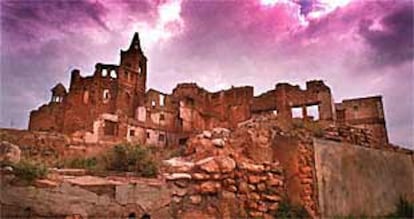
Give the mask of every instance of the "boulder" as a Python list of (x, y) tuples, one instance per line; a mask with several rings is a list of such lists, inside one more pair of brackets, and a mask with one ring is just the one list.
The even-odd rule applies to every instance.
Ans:
[(222, 148), (225, 146), (225, 142), (224, 140), (220, 138), (217, 138), (212, 140), (213, 145), (217, 147)]
[(216, 161), (218, 164), (222, 173), (228, 173), (232, 171), (236, 168), (236, 163), (233, 159), (229, 157), (224, 156), (222, 157), (218, 157), (217, 156)]
[(213, 134), (209, 131), (205, 130), (206, 131), (202, 131), (204, 132), (202, 133), (204, 138), (211, 139), (212, 135)]
[(21, 152), (20, 148), (16, 145), (10, 143), (6, 141), (2, 141), (0, 144), (0, 162), (3, 163), (10, 163), (14, 164), (19, 162), (21, 158)]
[(190, 172), (194, 166), (195, 164), (192, 162), (188, 162), (179, 157), (176, 157), (166, 160), (163, 161), (163, 165), (167, 167), (170, 171), (179, 172)]
[(200, 169), (201, 169), (209, 173), (218, 173), (220, 172), (220, 168), (219, 166), (214, 158), (215, 157), (210, 157), (203, 159), (197, 162), (196, 165), (200, 167)]

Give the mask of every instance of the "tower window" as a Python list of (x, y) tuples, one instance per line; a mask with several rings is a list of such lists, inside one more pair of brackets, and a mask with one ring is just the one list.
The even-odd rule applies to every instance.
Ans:
[(150, 132), (147, 132), (146, 135), (147, 135), (147, 139), (151, 138), (150, 137)]
[(131, 129), (129, 132), (129, 134), (131, 137), (135, 136), (135, 130)]
[(117, 77), (117, 72), (115, 70), (111, 70), (110, 73), (110, 77), (114, 79), (118, 78)]
[(105, 102), (109, 100), (110, 98), (110, 96), (109, 89), (104, 89), (103, 94), (103, 101)]
[(156, 104), (156, 103), (153, 99), (151, 102), (151, 107), (154, 108), (155, 108)]
[(165, 96), (161, 94), (159, 96), (160, 106), (164, 106), (165, 102)]
[(165, 119), (165, 115), (164, 114), (160, 114), (160, 119), (159, 117), (160, 121), (164, 121)]
[(164, 142), (165, 138), (165, 135), (163, 134), (159, 134), (158, 139), (160, 142)]
[(108, 74), (108, 73), (107, 69), (103, 69), (101, 72), (102, 77), (106, 77)]

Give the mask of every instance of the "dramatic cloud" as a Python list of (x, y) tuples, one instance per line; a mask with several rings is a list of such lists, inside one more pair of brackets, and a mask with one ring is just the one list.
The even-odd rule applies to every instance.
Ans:
[(1, 127), (26, 128), (29, 111), (50, 99), (49, 89), (60, 81), (68, 85), (70, 70), (78, 67), (84, 75), (92, 73), (96, 62), (117, 64), (119, 60), (119, 50), (127, 47), (134, 32), (139, 31), (143, 49), (149, 59), (148, 86), (169, 93), (178, 82), (195, 82), (211, 91), (228, 88), (233, 85), (253, 85), (257, 94), (273, 88), (276, 83), (285, 81), (302, 85), (309, 79), (323, 79), (332, 89), (336, 101), (347, 98), (375, 95), (383, 95), (388, 126), (391, 141), (406, 146), (414, 146), (413, 127), (413, 3), (409, 0), (385, 0), (371, 1), (349, 0), (257, 0), (235, 1), (192, 1), (188, 0), (130, 1), (7, 1), (1, 1), (1, 72), (0, 121)]

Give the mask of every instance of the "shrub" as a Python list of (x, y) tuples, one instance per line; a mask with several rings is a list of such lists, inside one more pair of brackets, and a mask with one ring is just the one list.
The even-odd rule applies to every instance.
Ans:
[(34, 163), (33, 161), (23, 160), (18, 163), (14, 165), (13, 166), (15, 176), (28, 182), (31, 182), (39, 178), (43, 178), (47, 176), (48, 170), (46, 166), (42, 164)]
[(293, 205), (290, 201), (285, 199), (281, 201), (278, 209), (274, 216), (276, 217), (274, 218), (310, 218), (309, 214), (308, 213), (304, 207), (302, 206)]
[(90, 158), (75, 158), (67, 162), (68, 163), (64, 165), (67, 167), (72, 168), (80, 168), (85, 169), (92, 170), (96, 168), (98, 162), (96, 158), (94, 157)]
[(396, 206), (396, 211), (388, 216), (388, 217), (395, 218), (414, 218), (414, 203), (411, 203), (404, 199), (401, 196)]
[(108, 152), (104, 158), (105, 166), (106, 170), (122, 171), (135, 172), (138, 176), (149, 177), (156, 177), (158, 170), (158, 165), (154, 162), (152, 152), (147, 148), (145, 148), (140, 145), (135, 145), (123, 144), (121, 145), (116, 145)]

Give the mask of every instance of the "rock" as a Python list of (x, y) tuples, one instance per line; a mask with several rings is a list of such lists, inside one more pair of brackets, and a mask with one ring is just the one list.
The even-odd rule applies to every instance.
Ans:
[(246, 162), (240, 162), (239, 164), (239, 168), (245, 170), (250, 171), (248, 172), (261, 173), (265, 170), (265, 167), (262, 165), (251, 164)]
[(251, 209), (257, 209), (258, 207), (258, 205), (256, 201), (254, 201), (250, 200), (248, 203), (248, 207)]
[(224, 179), (223, 182), (224, 185), (235, 185), (236, 181), (234, 179), (228, 178), (230, 179)]
[(186, 173), (173, 173), (171, 174), (165, 174), (166, 179), (169, 180), (187, 179), (191, 179), (192, 178), (190, 174)]
[(220, 168), (216, 161), (215, 161), (214, 157), (210, 157), (203, 159), (197, 162), (196, 165), (200, 167), (200, 169), (201, 169), (209, 173), (218, 173), (220, 172)]
[(216, 161), (218, 164), (222, 173), (228, 173), (232, 171), (236, 168), (236, 163), (232, 158), (228, 157), (218, 157), (217, 156)]
[(274, 195), (263, 195), (264, 199), (270, 201), (275, 202), (279, 202), (281, 199), (281, 197)]
[(209, 131), (205, 130), (206, 131), (202, 131), (204, 132), (202, 133), (204, 138), (211, 139), (212, 135), (213, 134)]
[(174, 180), (174, 184), (178, 187), (180, 188), (184, 188), (188, 187), (189, 181), (188, 179), (180, 179), (175, 181)]
[(3, 167), (2, 171), (5, 173), (12, 173), (13, 171), (13, 167), (9, 166), (4, 166), (6, 167)]
[(258, 204), (258, 206), (257, 210), (261, 212), (267, 212), (268, 210), (268, 208), (265, 203), (261, 202)]
[(195, 205), (200, 204), (202, 200), (202, 197), (199, 195), (191, 195), (189, 198), (191, 203)]
[(278, 209), (279, 208), (279, 204), (280, 203), (276, 202), (271, 204), (268, 206), (268, 209), (274, 211)]
[(271, 172), (279, 175), (283, 173), (283, 168), (281, 166), (277, 165), (270, 165), (270, 167), (269, 171)]
[(58, 183), (54, 181), (46, 179), (37, 179), (34, 184), (38, 188), (44, 188), (57, 187), (58, 185)]
[(248, 194), (248, 198), (251, 200), (257, 201), (260, 200), (260, 195), (257, 193), (253, 192)]
[(304, 174), (311, 174), (312, 172), (312, 168), (309, 166), (305, 166), (300, 168), (300, 172)]
[(61, 175), (64, 175), (69, 176), (67, 175), (74, 176), (85, 176), (87, 174), (87, 170), (83, 169), (68, 168), (56, 169), (58, 168), (53, 168), (49, 170), (51, 171), (49, 172), (54, 173)]
[(19, 162), (21, 158), (21, 151), (19, 147), (18, 146), (5, 141), (2, 141), (0, 144), (0, 162), (3, 163), (10, 163), (15, 164)]
[(249, 175), (248, 178), (249, 183), (256, 184), (260, 182), (262, 177), (254, 175)]
[(212, 131), (213, 137), (219, 136), (217, 137), (229, 137), (230, 135), (230, 130), (225, 128), (217, 127), (215, 129), (214, 127)]
[(210, 179), (210, 175), (202, 173), (193, 173), (192, 176), (193, 179), (198, 180), (205, 180)]
[(249, 187), (247, 183), (245, 182), (240, 182), (238, 188), (238, 189), (240, 192), (241, 193), (248, 193), (249, 191)]
[(217, 191), (221, 188), (221, 184), (217, 182), (209, 181), (202, 183), (199, 188), (200, 193), (205, 194), (217, 193)]
[(232, 192), (237, 192), (237, 187), (233, 185), (232, 185), (228, 187), (228, 190)]
[(281, 185), (279, 186), (283, 185), (283, 181), (280, 179), (272, 177), (273, 178), (268, 178), (266, 182), (266, 185), (269, 186), (277, 186)]
[(257, 190), (261, 192), (262, 192), (266, 190), (266, 184), (264, 183), (259, 183), (257, 186)]
[(163, 163), (168, 168), (173, 172), (190, 172), (194, 166), (195, 164), (192, 162), (183, 161), (182, 158), (176, 157), (168, 160), (164, 160)]
[(213, 145), (217, 147), (222, 148), (225, 146), (225, 141), (223, 139), (219, 138), (215, 139), (213, 139), (212, 142)]
[(182, 197), (186, 195), (187, 194), (187, 190), (185, 189), (177, 189), (173, 191), (173, 195), (175, 195), (179, 197)]
[(262, 217), (263, 216), (263, 212), (255, 211), (251, 211), (250, 210), (249, 215), (254, 218), (258, 217)]
[(302, 178), (301, 181), (302, 184), (312, 184), (313, 183), (313, 179), (311, 178)]
[(172, 202), (173, 200), (176, 204), (177, 203), (181, 202), (182, 198), (177, 196), (173, 196), (172, 198)]

